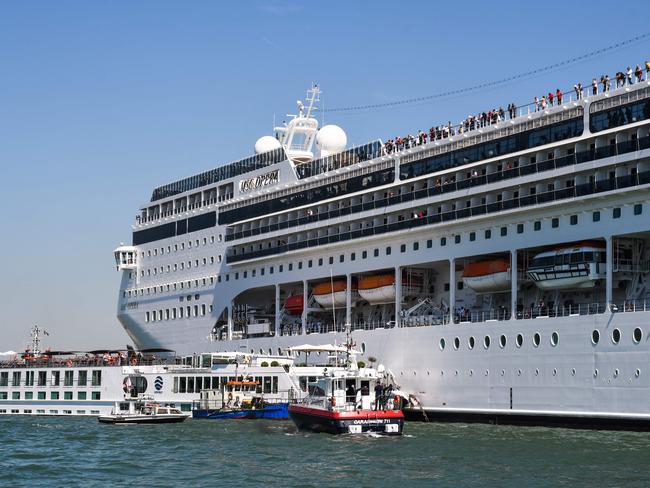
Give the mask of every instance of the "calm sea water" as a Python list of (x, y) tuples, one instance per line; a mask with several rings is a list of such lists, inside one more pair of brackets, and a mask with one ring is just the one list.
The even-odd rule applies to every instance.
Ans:
[(404, 438), (386, 438), (297, 433), (289, 421), (227, 421), (189, 420), (181, 424), (126, 426), (99, 425), (93, 418), (28, 417), (0, 417), (0, 483), (4, 486), (39, 485), (66, 486), (281, 486), (328, 487), (373, 486), (409, 487), (420, 486), (577, 487), (650, 487), (650, 434), (481, 425), (407, 423)]

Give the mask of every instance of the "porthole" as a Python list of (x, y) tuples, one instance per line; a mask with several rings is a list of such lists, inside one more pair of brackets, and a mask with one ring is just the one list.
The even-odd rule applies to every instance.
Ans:
[(488, 376), (489, 374), (489, 370), (486, 369), (484, 373), (485, 376)]
[(444, 338), (441, 338), (439, 342), (439, 347), (441, 351), (445, 349), (445, 347), (446, 343)]
[(470, 369), (469, 374), (470, 377), (473, 376), (473, 371), (474, 370)]
[(518, 334), (516, 338), (516, 343), (517, 347), (521, 347), (523, 344), (523, 336), (522, 334)]
[(454, 349), (457, 350), (459, 349), (460, 345), (460, 340), (457, 336), (454, 340)]
[(366, 350), (366, 346), (365, 342), (362, 342), (361, 347), (362, 352), (365, 354)]
[(620, 341), (621, 337), (621, 333), (619, 329), (617, 328), (612, 331), (612, 341), (614, 344), (618, 344)]
[(613, 373), (614, 378), (617, 378), (619, 374), (619, 370), (617, 367), (614, 371), (614, 375)]
[(594, 345), (598, 344), (600, 338), (600, 334), (598, 330), (596, 329), (594, 329), (592, 333), (592, 342)]
[(505, 375), (505, 370), (502, 369), (500, 373), (502, 377), (503, 376)]
[(635, 377), (637, 377), (637, 379), (640, 375), (640, 369), (636, 369), (635, 373)]
[(490, 336), (485, 336), (484, 341), (484, 345), (485, 349), (489, 349), (491, 340), (490, 341)]
[(572, 368), (571, 373), (572, 376), (575, 376), (576, 372), (576, 369), (574, 368)]
[(537, 347), (539, 346), (541, 341), (541, 337), (539, 333), (535, 333), (533, 337), (533, 344), (536, 348)]
[(634, 329), (633, 334), (633, 338), (634, 342), (638, 344), (642, 339), (643, 335), (642, 329), (638, 327)]
[(468, 346), (470, 350), (474, 348), (475, 344), (475, 340), (473, 336), (471, 336), (468, 340)]
[(539, 374), (539, 370), (537, 367), (535, 370), (535, 376), (538, 376)]
[(455, 371), (454, 375), (457, 376), (458, 376), (458, 370), (455, 370)]
[(520, 369), (518, 369), (517, 374), (517, 376), (521, 376), (522, 372), (522, 370)]
[(550, 344), (554, 347), (558, 344), (559, 338), (559, 334), (555, 331), (554, 331), (551, 336)]
[(500, 338), (500, 344), (501, 348), (504, 348), (506, 346), (507, 340), (506, 336), (505, 335), (501, 335)]
[(557, 370), (555, 367), (552, 372), (553, 376), (556, 376), (557, 374)]
[(599, 370), (597, 369), (595, 369), (593, 374), (594, 376), (594, 378), (598, 376), (599, 372)]

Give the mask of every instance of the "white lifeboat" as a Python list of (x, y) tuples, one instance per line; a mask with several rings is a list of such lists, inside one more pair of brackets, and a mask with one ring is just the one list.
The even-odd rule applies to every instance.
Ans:
[(495, 260), (489, 260), (466, 264), (463, 270), (462, 278), (464, 285), (479, 293), (486, 293), (510, 290), (511, 282), (510, 262), (506, 259), (497, 259)]
[[(312, 292), (314, 298), (318, 304), (325, 308), (338, 307), (342, 307), (346, 306), (346, 301), (347, 280), (343, 279), (344, 280), (335, 280), (331, 282), (329, 281), (318, 284), (313, 287)], [(351, 292), (354, 300), (356, 293), (356, 284), (353, 279)]]
[[(359, 280), (359, 284), (358, 291), (360, 296), (370, 304), (390, 303), (395, 301), (396, 294), (395, 291), (395, 277), (394, 273), (381, 274), (365, 276)], [(423, 290), (423, 280), (421, 275), (412, 275), (404, 272), (402, 276), (402, 295), (403, 297), (421, 294)]]
[(581, 289), (587, 289), (595, 287), (599, 281), (606, 277), (606, 254), (604, 244), (596, 241), (587, 241), (579, 243), (566, 245), (553, 250), (540, 253), (534, 256), (527, 271), (528, 276), (534, 281), (537, 287), (543, 290)]

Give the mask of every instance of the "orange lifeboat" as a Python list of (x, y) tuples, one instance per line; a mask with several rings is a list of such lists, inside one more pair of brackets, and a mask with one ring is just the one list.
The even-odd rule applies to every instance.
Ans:
[[(347, 280), (334, 280), (333, 282), (329, 281), (315, 285), (312, 289), (313, 296), (317, 303), (323, 307), (342, 307), (346, 305), (346, 298)], [(356, 292), (356, 280), (352, 280), (352, 293)]]
[(304, 307), (304, 294), (296, 294), (298, 295), (289, 296), (285, 301), (285, 310), (292, 315), (301, 315)]
[[(359, 281), (359, 295), (365, 300), (372, 304), (394, 302), (395, 298), (395, 277), (394, 273), (385, 273), (387, 274), (370, 275), (362, 277)], [(402, 296), (406, 296), (421, 293), (423, 286), (423, 278), (419, 275), (413, 275), (403, 270), (402, 279)]]
[(481, 293), (501, 291), (509, 290), (511, 284), (510, 261), (506, 259), (496, 259), (476, 262), (465, 265), (462, 276), (463, 283), (474, 291)]

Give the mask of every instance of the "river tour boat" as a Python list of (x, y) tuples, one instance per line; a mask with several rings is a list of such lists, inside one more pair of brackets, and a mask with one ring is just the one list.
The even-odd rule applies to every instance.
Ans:
[(97, 418), (100, 423), (117, 424), (146, 424), (177, 423), (185, 421), (189, 416), (178, 408), (168, 406), (164, 406), (149, 399), (141, 398), (142, 399), (123, 402), (116, 402), (115, 407), (110, 414), (101, 415)]

